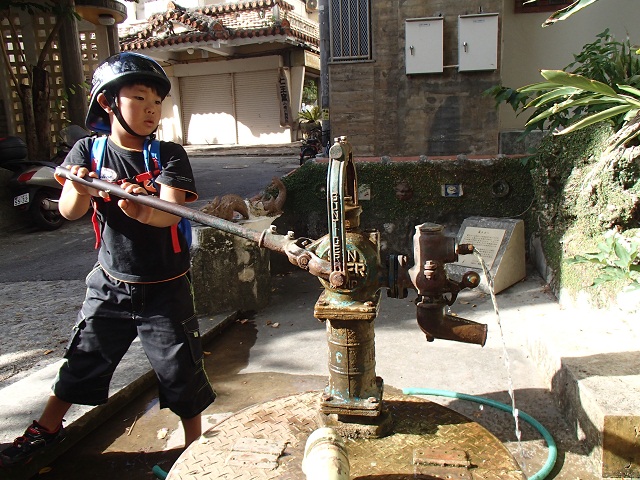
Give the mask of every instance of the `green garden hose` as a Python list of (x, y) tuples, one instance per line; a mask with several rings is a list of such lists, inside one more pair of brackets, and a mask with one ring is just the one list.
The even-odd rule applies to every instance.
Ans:
[[(451, 391), (443, 390), (420, 388), (407, 388), (402, 390), (405, 395), (422, 395), (446, 397), (470, 401), (490, 406), (513, 414), (513, 407), (490, 399)], [(519, 411), (518, 416), (535, 428), (542, 436), (546, 442), (549, 450), (548, 456), (546, 461), (542, 468), (527, 480), (543, 480), (549, 475), (555, 464), (557, 457), (557, 447), (554, 440), (549, 432), (535, 419), (522, 411)]]
[(157, 465), (155, 465), (152, 470), (152, 473), (160, 480), (164, 480), (168, 477), (168, 473), (163, 470), (162, 468)]

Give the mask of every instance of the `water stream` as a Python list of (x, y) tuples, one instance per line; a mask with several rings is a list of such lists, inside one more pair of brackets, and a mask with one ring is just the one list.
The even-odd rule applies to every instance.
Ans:
[(526, 465), (526, 458), (521, 440), (522, 434), (519, 425), (519, 412), (516, 406), (515, 392), (513, 384), (513, 377), (512, 377), (510, 360), (506, 344), (498, 307), (496, 297), (494, 291), (494, 286), (492, 278), (488, 268), (481, 255), (478, 251), (474, 249), (473, 253), (479, 262), (481, 266), (487, 282), (494, 309), (502, 343), (504, 358), (504, 363), (506, 368), (508, 379), (508, 392), (511, 399), (512, 412), (515, 424), (515, 433), (523, 463), (522, 468), (524, 472)]

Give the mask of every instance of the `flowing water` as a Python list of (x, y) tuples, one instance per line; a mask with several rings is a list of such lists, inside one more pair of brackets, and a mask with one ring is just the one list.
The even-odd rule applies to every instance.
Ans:
[(511, 399), (512, 412), (515, 424), (515, 433), (523, 463), (522, 468), (525, 469), (525, 456), (523, 446), (521, 442), (522, 434), (519, 425), (519, 412), (516, 406), (515, 391), (513, 385), (510, 360), (506, 344), (498, 307), (494, 291), (494, 287), (493, 280), (485, 263), (480, 253), (474, 249), (473, 253), (481, 265), (483, 272), (485, 276), (494, 308), (503, 348), (504, 360), (508, 378), (508, 392)]

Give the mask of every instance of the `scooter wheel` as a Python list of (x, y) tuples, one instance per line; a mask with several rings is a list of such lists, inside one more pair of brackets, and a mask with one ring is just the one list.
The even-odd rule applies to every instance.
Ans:
[(300, 165), (303, 165), (307, 160), (311, 158), (315, 158), (317, 151), (315, 148), (305, 148), (300, 155)]
[(45, 200), (51, 196), (44, 191), (35, 192), (34, 198), (29, 209), (30, 214), (34, 222), (40, 229), (52, 231), (60, 228), (64, 221), (64, 219), (58, 210), (49, 210), (44, 207)]

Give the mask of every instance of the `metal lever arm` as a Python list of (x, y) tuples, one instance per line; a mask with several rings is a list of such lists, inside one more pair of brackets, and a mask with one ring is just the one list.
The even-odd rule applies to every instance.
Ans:
[(293, 232), (285, 236), (276, 233), (275, 226), (261, 232), (244, 227), (240, 225), (175, 203), (169, 202), (153, 196), (130, 194), (115, 184), (90, 177), (81, 178), (71, 173), (67, 168), (57, 167), (54, 175), (109, 193), (111, 195), (125, 199), (185, 218), (200, 224), (206, 225), (249, 240), (257, 243), (260, 247), (284, 254), (288, 257), (290, 262), (308, 271), (315, 276), (328, 280), (331, 272), (330, 263), (321, 259), (315, 254), (304, 249), (304, 245), (312, 243), (307, 239), (297, 239), (293, 237)]
[(351, 147), (347, 142), (345, 137), (338, 137), (329, 151), (330, 160), (327, 181), (327, 205), (330, 247), (329, 254), (331, 265), (330, 285), (334, 288), (342, 288), (348, 284), (349, 274), (347, 269), (346, 248), (346, 231), (347, 227), (345, 215), (345, 204), (347, 196), (353, 205), (357, 205), (357, 190), (355, 170), (353, 163)]

